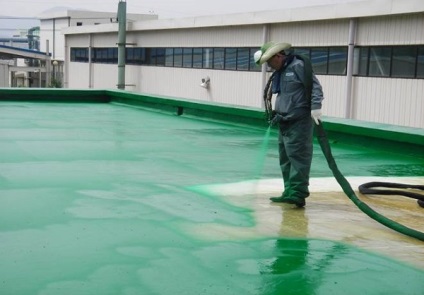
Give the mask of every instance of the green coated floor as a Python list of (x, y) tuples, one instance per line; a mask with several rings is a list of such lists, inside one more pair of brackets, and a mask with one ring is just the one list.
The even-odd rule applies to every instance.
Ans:
[[(117, 104), (39, 103), (2, 102), (0, 106), (0, 294), (5, 295), (116, 295), (261, 294), (326, 294), (418, 294), (424, 294), (424, 264), (410, 264), (400, 259), (359, 246), (365, 239), (359, 237), (359, 243), (348, 243), (357, 234), (348, 231), (367, 228), (348, 216), (360, 216), (354, 209), (344, 209), (339, 214), (358, 227), (342, 230), (349, 238), (339, 239), (319, 234), (323, 227), (309, 225), (309, 234), (304, 237), (280, 229), (286, 226), (302, 231), (304, 215), (311, 221), (320, 218), (327, 232), (340, 229), (332, 203), (320, 202), (320, 196), (312, 194), (303, 210), (269, 204), (267, 192), (250, 190), (247, 184), (259, 178), (266, 181), (280, 178), (275, 131), (271, 132), (269, 142), (263, 140), (267, 130), (175, 115)], [(402, 154), (333, 142), (333, 153), (342, 172), (349, 177), (424, 176), (424, 159)], [(331, 173), (319, 148), (316, 144), (311, 175), (316, 183), (331, 178)], [(423, 243), (407, 239), (400, 244), (396, 239), (385, 244), (398, 245), (398, 252), (413, 255), (408, 248), (423, 250)], [(222, 190), (229, 187), (236, 188), (240, 185), (237, 202)], [(257, 212), (266, 207), (269, 211), (259, 221)], [(266, 224), (252, 233), (243, 235), (259, 223)], [(277, 235), (269, 233), (267, 226), (280, 228)], [(346, 208), (347, 204), (336, 201), (334, 206)], [(269, 215), (277, 216), (294, 215), (277, 220)], [(388, 235), (401, 236), (387, 229)], [(379, 232), (387, 230), (377, 225)], [(257, 202), (250, 202), (253, 194)], [(241, 201), (245, 192), (246, 202)]]

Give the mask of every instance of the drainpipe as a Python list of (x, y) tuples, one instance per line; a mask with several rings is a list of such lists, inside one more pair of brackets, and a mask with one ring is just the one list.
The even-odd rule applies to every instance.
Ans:
[(89, 44), (88, 51), (88, 63), (89, 75), (88, 88), (93, 88), (93, 67), (91, 58), (92, 54), (92, 34), (89, 34), (88, 37), (89, 38), (88, 43)]
[[(261, 81), (262, 79), (261, 85), (262, 83), (260, 95), (259, 97), (261, 98), (261, 108), (265, 109), (265, 103), (263, 97), (263, 91), (265, 88), (267, 80), (266, 78), (267, 74), (267, 65), (266, 63), (262, 65), (261, 74)], [(269, 25), (265, 24), (264, 23), (263, 29), (262, 40), (262, 44), (268, 42), (269, 29)]]
[(350, 119), (352, 118), (352, 110), (353, 106), (352, 97), (352, 88), (353, 76), (354, 54), (355, 40), (357, 28), (357, 19), (350, 19), (349, 28), (348, 52), (347, 60), (347, 64), (346, 87), (346, 99), (345, 118)]
[(45, 87), (49, 87), (49, 86), (51, 83), (51, 61), (49, 44), (49, 40), (47, 38), (46, 43), (46, 54), (47, 56), (45, 62), (46, 73), (45, 76), (46, 80), (45, 81)]
[(56, 20), (57, 19), (53, 18), (53, 35), (52, 37), (53, 41), (52, 52), (53, 56), (52, 57), (54, 61), (55, 59), (56, 43)]
[(120, 0), (118, 7), (118, 22), (119, 26), (118, 33), (118, 44), (117, 42), (118, 48), (118, 83), (117, 85), (118, 89), (125, 90), (125, 57), (126, 35), (126, 1)]

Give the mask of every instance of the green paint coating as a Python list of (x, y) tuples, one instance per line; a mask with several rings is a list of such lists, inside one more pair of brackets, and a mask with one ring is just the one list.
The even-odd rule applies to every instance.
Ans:
[[(192, 187), (207, 184), (236, 182), (252, 178), (262, 169), (262, 177), (279, 177), (276, 133), (262, 128), (199, 119), (189, 116), (180, 116), (162, 111), (108, 104), (1, 102), (0, 110), (0, 294), (196, 294), (421, 294), (424, 289), (424, 272), (385, 257), (377, 256), (359, 249), (331, 241), (276, 238), (217, 240), (200, 240), (186, 226), (214, 224), (244, 228), (255, 226), (252, 210), (230, 204), (215, 196), (196, 192)], [(367, 175), (388, 176), (424, 175), (424, 158), (380, 149), (353, 146), (344, 142), (335, 142), (332, 147), (340, 169), (347, 175)], [(316, 144), (311, 174), (315, 177), (331, 175)], [(265, 153), (267, 142), (270, 149)]]

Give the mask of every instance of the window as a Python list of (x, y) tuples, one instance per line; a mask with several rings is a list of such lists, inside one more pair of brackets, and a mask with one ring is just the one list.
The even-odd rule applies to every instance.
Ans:
[(213, 49), (211, 48), (203, 48), (203, 68), (212, 68), (213, 66)]
[(391, 51), (391, 47), (373, 47), (370, 49), (369, 64), (369, 69), (368, 76), (383, 77), (388, 77), (390, 74), (390, 67)]
[(70, 53), (72, 62), (88, 62), (88, 48), (71, 48)]
[(407, 46), (403, 47), (399, 46), (400, 47), (393, 47), (392, 60), (392, 77), (400, 77), (411, 78), (415, 77), (415, 72), (417, 52), (417, 47), (412, 47)]
[(328, 56), (328, 48), (312, 48), (311, 51), (311, 60), (314, 72), (317, 74), (327, 74)]
[(156, 51), (156, 65), (159, 66), (165, 66), (165, 48), (157, 48)]
[(182, 67), (182, 48), (174, 48), (174, 67)]
[(261, 48), (257, 47), (253, 47), (255, 48), (250, 48), (249, 61), (250, 59), (249, 66), (250, 70), (255, 71), (261, 71), (261, 66), (258, 66), (255, 62), (253, 56), (254, 58), (254, 53), (258, 51)]
[(140, 65), (145, 63), (146, 55), (146, 49), (144, 48), (134, 48), (134, 60), (135, 64)]
[(173, 67), (174, 63), (174, 49), (172, 48), (166, 48), (165, 53), (165, 66), (169, 67)]
[(329, 51), (328, 73), (330, 75), (345, 75), (347, 71), (347, 48), (345, 47), (335, 47), (331, 48), (330, 46)]
[(368, 74), (368, 64), (369, 52), (369, 48), (367, 47), (363, 47), (365, 48), (360, 48), (359, 56), (358, 75), (363, 76), (367, 76)]
[(249, 48), (239, 48), (237, 51), (237, 70), (245, 71), (249, 70), (249, 55), (250, 51)]
[(236, 70), (237, 54), (237, 49), (235, 48), (225, 48), (225, 69), (228, 70)]
[(417, 78), (424, 78), (424, 46), (420, 46), (419, 48), (418, 46), (417, 63)]
[(145, 48), (145, 59), (143, 60), (143, 64), (148, 65), (156, 65), (156, 48)]
[(202, 68), (202, 55), (203, 51), (202, 48), (193, 48), (193, 68)]
[(126, 63), (129, 64), (134, 64), (134, 48), (126, 48), (126, 55), (125, 53), (126, 59)]
[(193, 49), (191, 48), (183, 48), (183, 67), (187, 68), (191, 68), (193, 63)]
[[(125, 56), (126, 63), (130, 65), (143, 65), (190, 68), (199, 69), (229, 70), (246, 71), (261, 71), (262, 67), (257, 65), (254, 61), (254, 53), (260, 48), (256, 47), (230, 47), (214, 48), (206, 47), (160, 48), (126, 47)], [(424, 45), (409, 45), (407, 46), (375, 46), (355, 47), (353, 55), (353, 75), (371, 77), (424, 78)], [(348, 49), (347, 45), (334, 47), (302, 47), (294, 48), (294, 53), (310, 58), (315, 73), (322, 75), (346, 75)], [(89, 62), (89, 52), (91, 56), (91, 62), (95, 63), (118, 64), (118, 47), (94, 48), (82, 48), (76, 47), (70, 49), (71, 62)]]
[(214, 51), (213, 68), (216, 69), (224, 69), (224, 48), (215, 48)]
[(310, 60), (310, 52), (311, 50), (307, 48), (294, 48), (294, 53), (299, 55), (303, 55), (309, 58)]

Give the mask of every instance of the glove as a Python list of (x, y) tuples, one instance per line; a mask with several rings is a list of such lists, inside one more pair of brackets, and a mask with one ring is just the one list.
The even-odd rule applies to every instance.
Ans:
[(318, 124), (319, 126), (319, 121), (321, 121), (321, 117), (322, 113), (321, 109), (314, 109), (316, 110), (311, 110), (311, 116), (314, 120), (317, 126)]
[(274, 111), (272, 117), (269, 121), (270, 126), (273, 126), (279, 124), (282, 120), (283, 122), (283, 116), (275, 112)]

